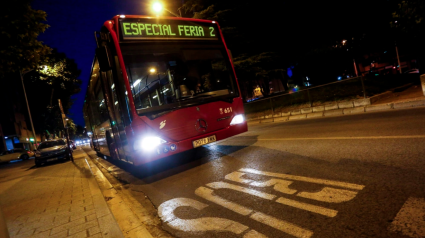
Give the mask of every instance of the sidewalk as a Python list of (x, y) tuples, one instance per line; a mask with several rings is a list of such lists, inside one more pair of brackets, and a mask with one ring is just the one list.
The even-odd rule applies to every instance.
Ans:
[(119, 238), (124, 236), (107, 204), (86, 160), (88, 156), (83, 150), (75, 150), (74, 155), (75, 163), (68, 162), (56, 163), (38, 168), (27, 169), (28, 172), (17, 178), (4, 183), (1, 195), (2, 209), (6, 219), (9, 232), (11, 238), (32, 237), (106, 237)]

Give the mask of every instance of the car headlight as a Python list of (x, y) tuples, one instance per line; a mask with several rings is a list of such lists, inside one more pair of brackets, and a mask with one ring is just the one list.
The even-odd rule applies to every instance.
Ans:
[(244, 122), (244, 116), (241, 114), (235, 116), (234, 117), (231, 122), (230, 125), (234, 125), (239, 124)]
[(134, 150), (138, 151), (139, 150), (152, 151), (158, 146), (164, 143), (166, 143), (166, 141), (158, 137), (146, 137), (142, 139), (135, 141), (133, 146)]

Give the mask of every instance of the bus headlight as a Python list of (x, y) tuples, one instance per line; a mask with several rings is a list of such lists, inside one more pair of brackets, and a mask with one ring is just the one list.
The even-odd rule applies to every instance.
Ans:
[(152, 151), (158, 146), (163, 143), (166, 143), (166, 141), (158, 137), (145, 137), (144, 139), (138, 140), (134, 142), (134, 150), (138, 151), (139, 150)]
[(232, 120), (230, 124), (230, 125), (234, 125), (239, 124), (244, 122), (244, 116), (241, 114), (237, 115), (232, 119)]

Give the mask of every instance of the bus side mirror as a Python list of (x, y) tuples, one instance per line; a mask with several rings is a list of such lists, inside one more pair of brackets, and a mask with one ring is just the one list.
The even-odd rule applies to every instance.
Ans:
[(104, 71), (103, 72), (111, 70), (111, 64), (110, 59), (106, 46), (101, 46), (101, 47), (96, 49), (96, 56), (99, 63), (99, 65), (100, 71)]

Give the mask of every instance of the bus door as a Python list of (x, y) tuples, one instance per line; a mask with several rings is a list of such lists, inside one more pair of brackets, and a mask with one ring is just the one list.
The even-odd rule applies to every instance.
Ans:
[(111, 156), (117, 159), (128, 161), (126, 155), (124, 148), (126, 140), (125, 129), (124, 121), (120, 103), (122, 103), (118, 96), (120, 92), (119, 92), (122, 85), (114, 80), (114, 73), (112, 69), (102, 73), (102, 82), (105, 94), (105, 100), (107, 101), (108, 109), (110, 120), (110, 125), (109, 138), (107, 138), (109, 147), (111, 152)]

